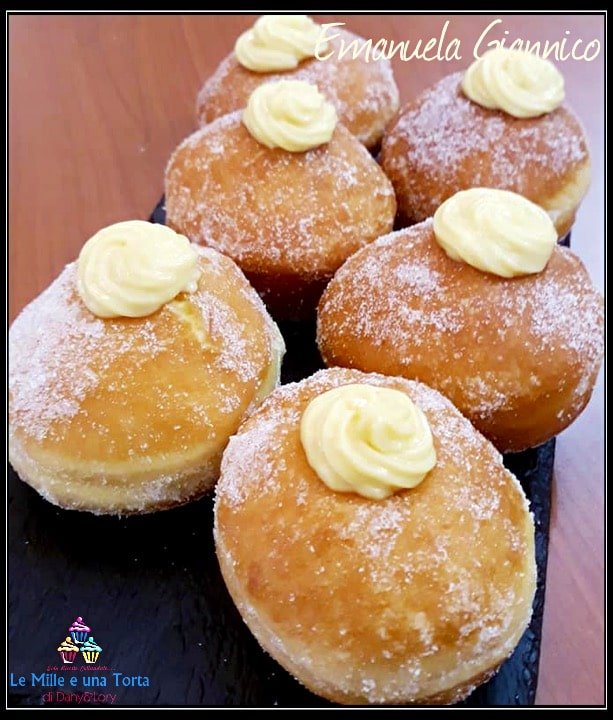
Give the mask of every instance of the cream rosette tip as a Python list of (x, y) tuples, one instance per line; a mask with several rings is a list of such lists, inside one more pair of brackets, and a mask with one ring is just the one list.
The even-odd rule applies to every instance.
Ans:
[(126, 317), (143, 317), (153, 313), (182, 292), (192, 292), (196, 291), (199, 274), (197, 253), (187, 238), (162, 225), (141, 221), (127, 221), (114, 224), (99, 231), (84, 244), (78, 259), (78, 291), (84, 303), (91, 312), (101, 318)]
[(252, 93), (243, 114), (243, 122), (250, 134), (259, 142), (269, 148), (279, 148), (292, 152), (303, 152), (317, 147), (330, 141), (337, 123), (337, 115), (334, 106), (325, 99), (315, 85), (302, 81), (281, 81), (262, 84)]
[(235, 54), (238, 61), (243, 67), (255, 72), (269, 72), (290, 70), (296, 68), (301, 60), (314, 56), (321, 33), (321, 27), (306, 15), (263, 15), (255, 22), (254, 26), (239, 37), (235, 44)]
[(463, 261), (480, 270), (506, 278), (537, 273), (544, 269), (557, 243), (557, 233), (551, 218), (542, 208), (520, 195), (509, 191), (489, 188), (473, 188), (457, 193), (443, 203), (434, 214), (433, 227), (436, 240), (450, 258), (457, 261)]
[(485, 108), (502, 110), (517, 118), (527, 118), (536, 117), (552, 111), (564, 101), (564, 78), (553, 63), (530, 52), (499, 47), (488, 51), (468, 68), (462, 81), (462, 90), (469, 99)]
[(330, 390), (314, 398), (303, 412), (300, 428), (301, 441), (309, 464), (325, 484), (334, 491), (349, 493), (353, 492), (370, 499), (381, 500), (402, 489), (414, 488), (424, 479), (437, 462), (431, 432), (425, 415), (406, 394), (398, 390), (364, 384), (350, 384)]

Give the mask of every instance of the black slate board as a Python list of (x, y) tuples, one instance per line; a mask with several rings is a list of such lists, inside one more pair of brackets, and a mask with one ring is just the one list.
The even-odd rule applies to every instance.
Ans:
[[(212, 501), (210, 497), (186, 507), (153, 515), (123, 519), (59, 510), (42, 499), (9, 469), (9, 666), (9, 707), (39, 706), (44, 704), (87, 707), (111, 704), (107, 694), (115, 695), (114, 706), (330, 707), (329, 703), (308, 692), (262, 650), (243, 623), (226, 590), (217, 564), (212, 537)], [(531, 624), (513, 655), (506, 661), (496, 676), (460, 704), (469, 707), (531, 705), (535, 701), (543, 612), (555, 439), (538, 448), (505, 457), (505, 464), (517, 475), (529, 499), (535, 516), (538, 583)], [(98, 664), (111, 669), (77, 673), (76, 688), (59, 688), (71, 701), (57, 695), (58, 687), (31, 687), (31, 673), (39, 675), (60, 662), (56, 648), (67, 634), (67, 626), (80, 614), (103, 650)], [(282, 382), (298, 381), (321, 367), (312, 324), (281, 323), (287, 346)], [(148, 679), (148, 686), (115, 687), (115, 672)], [(95, 675), (106, 679), (106, 687), (86, 687), (82, 679)], [(164, 222), (162, 201), (151, 218), (157, 222)], [(22, 675), (26, 686), (14, 685)]]

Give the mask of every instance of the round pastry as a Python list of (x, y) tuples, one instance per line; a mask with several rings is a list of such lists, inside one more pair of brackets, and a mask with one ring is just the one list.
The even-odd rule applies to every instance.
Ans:
[(392, 229), (396, 204), (391, 183), (363, 146), (337, 120), (335, 110), (312, 85), (292, 80), (263, 85), (254, 92), (245, 111), (237, 111), (216, 120), (188, 138), (174, 151), (166, 171), (165, 191), (167, 224), (197, 243), (212, 247), (232, 257), (261, 295), (273, 315), (280, 319), (302, 319), (313, 316), (321, 293), (337, 268), (356, 250)]
[[(399, 96), (389, 61), (382, 59), (368, 64), (361, 53), (354, 60), (351, 43), (358, 47), (365, 41), (360, 37), (337, 27), (326, 28), (318, 25), (305, 15), (264, 15), (257, 20), (253, 27), (238, 39), (234, 51), (224, 59), (217, 70), (202, 87), (197, 100), (197, 113), (201, 125), (206, 125), (216, 118), (245, 107), (252, 92), (262, 83), (284, 79), (302, 80), (316, 85), (336, 109), (342, 123), (367, 147), (373, 149), (379, 145), (385, 127), (398, 108)], [(339, 59), (339, 53), (344, 47), (345, 53)]]
[(150, 512), (191, 501), (209, 490), (217, 478), (222, 451), (247, 410), (257, 404), (277, 383), (284, 342), (261, 302), (233, 261), (213, 251), (197, 247), (164, 226), (138, 221), (119, 223), (100, 231), (84, 245), (77, 263), (70, 263), (53, 283), (18, 315), (9, 332), (9, 460), (20, 477), (49, 501), (62, 507), (99, 513), (124, 514)]
[(263, 648), (310, 690), (334, 702), (346, 704), (449, 704), (459, 701), (490, 676), (513, 650), (528, 625), (535, 588), (534, 529), (526, 498), (516, 478), (504, 468), (500, 454), (441, 394), (425, 385), (403, 379), (336, 368), (276, 390), (242, 426), (226, 448), (216, 492), (214, 535), (222, 574), (241, 615)]
[(551, 63), (526, 52), (497, 48), (488, 52), (464, 73), (460, 72), (447, 76), (404, 107), (388, 130), (382, 144), (380, 161), (396, 192), (400, 222), (409, 225), (431, 217), (442, 202), (460, 190), (481, 186), (511, 190), (537, 203), (549, 213), (561, 238), (568, 233), (574, 221), (576, 211), (588, 188), (590, 176), (590, 160), (584, 131), (578, 119), (568, 107), (560, 104), (564, 98), (563, 78)]
[(544, 210), (511, 192), (475, 189), (458, 193), (441, 206), (435, 218), (380, 239), (350, 258), (333, 278), (320, 302), (318, 317), (318, 345), (326, 363), (418, 379), (442, 392), (503, 452), (516, 452), (542, 443), (570, 425), (589, 401), (603, 356), (603, 303), (580, 260), (570, 250), (556, 246), (556, 230)]

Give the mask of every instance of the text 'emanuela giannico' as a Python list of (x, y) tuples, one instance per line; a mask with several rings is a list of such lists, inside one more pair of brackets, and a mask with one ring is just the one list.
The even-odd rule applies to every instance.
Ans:
[[(356, 38), (347, 42), (335, 29), (344, 26), (342, 22), (322, 24), (315, 52), (317, 59), (324, 61), (336, 55), (339, 61), (348, 56), (354, 59), (362, 58), (365, 62), (389, 60), (397, 56), (401, 61), (422, 60), (427, 62), (459, 60), (463, 59), (461, 39), (451, 36), (450, 26), (451, 21), (447, 20), (442, 27), (439, 35), (424, 39), (398, 41), (381, 38), (377, 40)], [(590, 62), (596, 59), (600, 53), (602, 43), (597, 39), (585, 40), (581, 38), (571, 39), (569, 30), (564, 31), (564, 37), (554, 41), (531, 41), (520, 38), (511, 39), (509, 30), (503, 29), (501, 40), (493, 37), (494, 30), (499, 30), (503, 20), (499, 18), (489, 23), (480, 35), (472, 48), (472, 56), (477, 59), (488, 50), (499, 47), (522, 50), (534, 53), (540, 57), (561, 61), (574, 60)], [(329, 43), (334, 40), (339, 40), (335, 47)]]

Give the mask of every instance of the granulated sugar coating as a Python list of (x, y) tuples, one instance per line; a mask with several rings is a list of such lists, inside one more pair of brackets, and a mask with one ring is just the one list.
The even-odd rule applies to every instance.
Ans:
[(241, 121), (242, 112), (236, 112), (219, 119), (190, 136), (175, 151), (166, 169), (166, 210), (168, 223), (195, 242), (208, 245), (231, 256), (244, 270), (293, 271), (296, 275), (333, 272), (351, 253), (390, 230), (395, 210), (395, 201), (391, 184), (364, 148), (352, 139), (344, 128), (337, 128), (330, 143), (301, 154), (267, 148), (251, 137)]
[(575, 115), (564, 106), (536, 118), (518, 119), (503, 112), (486, 109), (469, 100), (462, 92), (460, 85), (464, 73), (455, 73), (444, 78), (404, 107), (384, 138), (381, 153), (382, 165), (395, 187), (400, 212), (407, 223), (419, 222), (433, 215), (442, 202), (460, 190), (478, 186), (506, 189), (519, 193), (548, 210), (561, 216), (574, 211), (586, 190), (589, 159), (584, 131)]
[(305, 152), (294, 153), (279, 149), (270, 149), (254, 139), (243, 125), (239, 111), (220, 118), (190, 136), (173, 153), (165, 174), (166, 219), (171, 227), (197, 243), (215, 248), (235, 260), (276, 317), (284, 319), (303, 319), (314, 314), (321, 292), (338, 267), (354, 252), (392, 229), (396, 205), (391, 183), (364, 147), (341, 124), (337, 126), (329, 143)]
[[(310, 688), (338, 702), (400, 703), (437, 695), (444, 703), (459, 699), (512, 651), (530, 617), (535, 576), (532, 521), (523, 491), (514, 476), (505, 469), (500, 455), (443, 396), (426, 386), (406, 380), (336, 368), (276, 390), (243, 425), (226, 450), (216, 494), (216, 541), (225, 580), (249, 627), (267, 650)], [(415, 489), (397, 493), (382, 501), (372, 501), (354, 494), (332, 492), (308, 465), (299, 434), (301, 415), (311, 399), (335, 386), (356, 382), (392, 387), (406, 393), (425, 413), (434, 437), (437, 465)]]
[(354, 255), (337, 273), (321, 299), (318, 321), (318, 342), (326, 363), (418, 379), (442, 391), (500, 450), (513, 451), (541, 443), (568, 425), (587, 403), (603, 357), (603, 304), (601, 295), (594, 289), (580, 260), (568, 249), (557, 246), (544, 272), (510, 280), (487, 274), (449, 258), (434, 240), (431, 220), (387, 236)]

